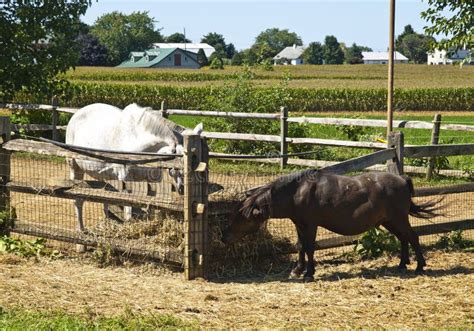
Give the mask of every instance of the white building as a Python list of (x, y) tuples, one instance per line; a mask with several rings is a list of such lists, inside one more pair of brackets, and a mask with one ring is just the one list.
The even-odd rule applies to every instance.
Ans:
[[(462, 61), (466, 58), (470, 56), (470, 51), (466, 49), (459, 50), (452, 54), (448, 54), (447, 50), (439, 50), (437, 49), (433, 52), (428, 52), (428, 62), (427, 60), (428, 65), (444, 65)], [(469, 63), (474, 65), (474, 59)]]
[[(363, 62), (365, 64), (388, 64), (388, 59), (389, 55), (388, 52), (362, 52)], [(395, 53), (394, 51), (394, 63), (408, 63), (408, 58), (396, 51)]]
[(206, 43), (154, 43), (152, 48), (172, 49), (177, 48), (194, 53), (198, 53), (199, 49), (203, 49), (207, 58), (209, 58), (211, 54), (215, 52), (215, 48)]
[(277, 64), (289, 65), (288, 64), (294, 65), (298, 65), (303, 64), (303, 61), (301, 57), (306, 47), (302, 46), (293, 45), (285, 48), (275, 56), (273, 58), (275, 66)]

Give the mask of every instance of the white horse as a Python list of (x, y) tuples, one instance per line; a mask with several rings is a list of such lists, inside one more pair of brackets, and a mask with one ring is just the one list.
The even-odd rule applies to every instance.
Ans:
[[(97, 149), (130, 152), (145, 152), (169, 154), (183, 154), (183, 134), (184, 128), (164, 118), (159, 111), (154, 111), (149, 108), (144, 108), (133, 103), (122, 110), (112, 105), (97, 103), (82, 108), (74, 114), (68, 124), (66, 131), (66, 144)], [(98, 180), (118, 180), (122, 182), (128, 179), (130, 173), (127, 165), (107, 162), (99, 160), (95, 161), (76, 159), (69, 159), (68, 163), (70, 168), (70, 180), (83, 179), (85, 173)], [(184, 186), (182, 172), (175, 169), (170, 169), (169, 174), (174, 180), (174, 184), (178, 192), (182, 193)], [(84, 231), (83, 216), (82, 212), (84, 200), (79, 199), (74, 202), (78, 224), (78, 230)], [(202, 131), (202, 122), (194, 128), (193, 132), (199, 135)], [(125, 214), (131, 215), (131, 208), (126, 206)], [(108, 206), (104, 203), (104, 211), (108, 215)]]

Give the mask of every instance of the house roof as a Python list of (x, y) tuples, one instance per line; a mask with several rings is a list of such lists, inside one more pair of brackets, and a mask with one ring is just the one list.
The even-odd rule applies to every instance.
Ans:
[(154, 48), (159, 49), (178, 48), (195, 53), (196, 53), (200, 50), (198, 49), (203, 49), (203, 50), (208, 58), (214, 51), (215, 53), (215, 48), (212, 46), (206, 43), (154, 43), (153, 46)]
[[(373, 60), (388, 61), (388, 57), (389, 53), (387, 52), (362, 52), (363, 60)], [(394, 55), (394, 59), (397, 60), (407, 60), (409, 59), (402, 54), (395, 50)]]
[(145, 52), (131, 52), (130, 55), (133, 56), (145, 56)]
[[(117, 66), (123, 68), (145, 68), (152, 67), (158, 64), (166, 58), (171, 55), (176, 51), (179, 50), (184, 53), (188, 55), (193, 61), (197, 63), (195, 56), (195, 54), (178, 48), (170, 48), (168, 49), (151, 49), (144, 52), (131, 52), (128, 59)], [(141, 59), (133, 62), (129, 60), (131, 56), (137, 56), (134, 54), (143, 54)], [(155, 56), (152, 60), (147, 59), (145, 55), (150, 55)]]
[(284, 58), (291, 60), (300, 58), (306, 47), (302, 46), (298, 46), (294, 45), (285, 48), (281, 51), (275, 56), (274, 55), (273, 59), (276, 60)]

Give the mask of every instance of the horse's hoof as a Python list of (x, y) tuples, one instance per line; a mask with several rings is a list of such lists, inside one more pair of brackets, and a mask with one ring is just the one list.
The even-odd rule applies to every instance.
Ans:
[(297, 272), (292, 271), (289, 276), (288, 278), (289, 280), (293, 280), (300, 279), (302, 274)]
[(407, 266), (405, 264), (402, 264), (398, 265), (397, 269), (400, 271), (405, 271), (407, 270)]
[(421, 275), (425, 274), (425, 269), (424, 271), (423, 266), (419, 267), (417, 267), (415, 271), (416, 274)]
[(314, 281), (314, 277), (312, 276), (304, 276), (303, 281), (305, 283), (315, 282)]

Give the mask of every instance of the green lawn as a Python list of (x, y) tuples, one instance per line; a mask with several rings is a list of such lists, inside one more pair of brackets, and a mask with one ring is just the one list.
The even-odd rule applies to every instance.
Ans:
[(114, 317), (110, 317), (79, 315), (67, 314), (59, 310), (46, 312), (33, 311), (20, 308), (10, 309), (4, 308), (0, 306), (0, 330), (23, 331), (75, 330), (145, 330), (168, 329), (198, 329), (198, 325), (185, 322), (171, 315), (154, 314), (150, 313), (146, 314), (136, 314), (131, 312), (127, 312), (120, 316)]

